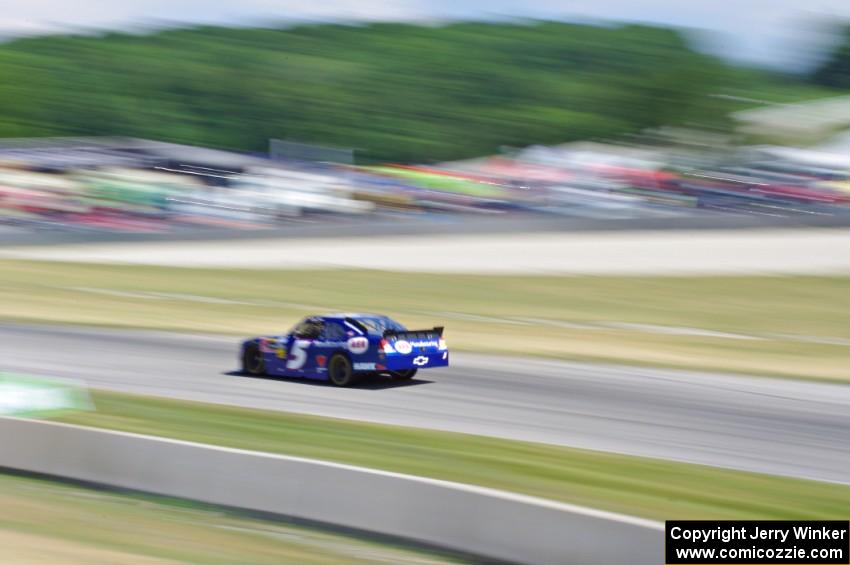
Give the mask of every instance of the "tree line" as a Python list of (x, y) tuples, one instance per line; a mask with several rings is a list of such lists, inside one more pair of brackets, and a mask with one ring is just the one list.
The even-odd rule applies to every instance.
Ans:
[(97, 36), (62, 35), (20, 39), (0, 45), (0, 137), (63, 135), (122, 135), (261, 152), (271, 137), (355, 148), (360, 161), (432, 162), (491, 154), (504, 147), (611, 137), (671, 123), (723, 128), (731, 102), (711, 94), (740, 91), (768, 80), (760, 73), (735, 68), (694, 50), (676, 30), (638, 25), (606, 27), (538, 21), (503, 23), (462, 23), (440, 26), (400, 24), (340, 25), (304, 25), (282, 29), (208, 27), (168, 30), (147, 34), (108, 33)]

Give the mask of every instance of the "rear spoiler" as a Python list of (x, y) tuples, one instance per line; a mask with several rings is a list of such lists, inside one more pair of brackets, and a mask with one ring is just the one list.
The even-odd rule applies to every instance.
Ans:
[(406, 335), (413, 334), (432, 334), (436, 333), (441, 339), (444, 331), (444, 326), (436, 326), (430, 329), (408, 330), (401, 331), (395, 330), (386, 330), (382, 333), (384, 338), (392, 336)]

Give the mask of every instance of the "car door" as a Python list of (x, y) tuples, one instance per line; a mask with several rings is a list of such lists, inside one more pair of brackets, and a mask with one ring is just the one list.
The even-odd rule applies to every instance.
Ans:
[(347, 336), (346, 331), (342, 324), (338, 321), (332, 319), (325, 320), (320, 338), (314, 342), (312, 350), (312, 372), (309, 376), (313, 378), (323, 379), (327, 379), (327, 364), (331, 356), (334, 352), (345, 348)]
[(315, 377), (315, 343), (321, 336), (324, 324), (320, 319), (308, 318), (297, 325), (289, 335), (286, 351), (287, 355), (284, 373), (288, 376), (300, 376)]

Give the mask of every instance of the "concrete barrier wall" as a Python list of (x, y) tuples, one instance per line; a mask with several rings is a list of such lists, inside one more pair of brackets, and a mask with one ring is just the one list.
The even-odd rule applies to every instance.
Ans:
[(0, 417), (0, 467), (4, 467), (299, 518), (404, 538), (500, 560), (549, 565), (574, 565), (622, 563), (656, 565), (663, 562), (663, 525), (655, 522), (484, 488), (309, 459), (246, 451), (173, 440), (45, 422)]

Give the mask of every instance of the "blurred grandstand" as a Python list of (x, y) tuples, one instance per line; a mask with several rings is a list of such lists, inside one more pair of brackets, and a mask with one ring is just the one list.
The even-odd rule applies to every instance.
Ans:
[(56, 139), (6, 140), (0, 144), (0, 224), (5, 232), (43, 230), (59, 232), (139, 232), (162, 233), (207, 229), (262, 230), (290, 223), (366, 215), (477, 214), (526, 214), (608, 219), (698, 215), (811, 216), (850, 216), (850, 159), (830, 153), (764, 146), (733, 150), (684, 145), (576, 143), (550, 147), (533, 147), (478, 159), (424, 166), (402, 165), (358, 166), (343, 162), (321, 162), (242, 154), (212, 149), (129, 138), (64, 138)]

